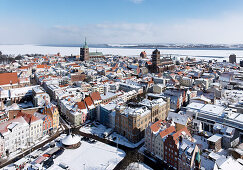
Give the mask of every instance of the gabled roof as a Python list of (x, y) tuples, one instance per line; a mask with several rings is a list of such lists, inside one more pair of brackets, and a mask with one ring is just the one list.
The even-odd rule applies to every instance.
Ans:
[(101, 100), (101, 98), (100, 93), (96, 91), (97, 92), (92, 92), (90, 95), (90, 96), (94, 102), (96, 100)]
[(87, 106), (89, 106), (93, 105), (93, 103), (91, 97), (86, 97), (84, 100)]
[(0, 85), (6, 85), (11, 83), (14, 84), (18, 83), (18, 81), (17, 72), (12, 72), (14, 73), (1, 73), (0, 76)]
[(86, 107), (84, 101), (80, 101), (82, 102), (78, 102), (74, 105), (77, 105), (79, 109), (82, 109), (80, 110), (85, 109), (86, 109)]
[(28, 124), (30, 124), (36, 121), (41, 120), (35, 116), (31, 114), (27, 114), (22, 112), (20, 112), (19, 111), (18, 116), (22, 116)]
[(163, 138), (168, 135), (176, 131), (175, 127), (174, 126), (170, 126), (170, 127), (160, 132), (161, 139), (162, 138)]
[(9, 131), (8, 130), (9, 125), (19, 123), (23, 123), (21, 124), (27, 123), (25, 119), (21, 116), (19, 116), (14, 119), (12, 119), (6, 122), (1, 123), (0, 126), (0, 133), (4, 133)]
[(179, 141), (179, 137), (183, 135), (183, 133), (184, 133), (189, 136), (191, 137), (191, 135), (186, 126), (185, 127), (181, 129), (172, 135), (176, 145)]
[(162, 120), (160, 120), (154, 123), (150, 126), (152, 132), (156, 132), (161, 128), (161, 124)]

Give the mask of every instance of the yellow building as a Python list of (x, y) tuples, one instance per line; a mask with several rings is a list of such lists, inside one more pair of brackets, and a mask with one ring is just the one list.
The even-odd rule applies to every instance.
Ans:
[(50, 115), (50, 116), (52, 119), (53, 126), (53, 130), (57, 130), (59, 127), (59, 113), (58, 109), (55, 105), (51, 104), (50, 104), (44, 108), (44, 112), (42, 113), (49, 115)]

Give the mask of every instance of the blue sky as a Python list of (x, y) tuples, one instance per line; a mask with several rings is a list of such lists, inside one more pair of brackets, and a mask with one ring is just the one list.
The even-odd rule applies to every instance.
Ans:
[(3, 26), (0, 27), (0, 44), (16, 43), (41, 44), (75, 44), (81, 42), (86, 35), (90, 43), (243, 43), (241, 37), (243, 37), (243, 20), (241, 16), (243, 16), (243, 0), (148, 0), (0, 0), (0, 20)]

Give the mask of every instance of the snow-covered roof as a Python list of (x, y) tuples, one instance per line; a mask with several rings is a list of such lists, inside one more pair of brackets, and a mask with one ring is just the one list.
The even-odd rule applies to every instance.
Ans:
[(149, 107), (153, 106), (152, 107), (156, 105), (160, 105), (161, 106), (167, 103), (161, 98), (152, 100), (145, 99), (138, 103), (145, 106)]
[(188, 121), (188, 117), (186, 115), (182, 115), (174, 112), (169, 112), (167, 119), (170, 120), (172, 119), (174, 122), (182, 125), (186, 125)]
[(198, 103), (194, 102), (190, 103), (187, 107), (188, 110), (188, 108), (191, 109), (200, 110), (205, 104)]
[(223, 170), (227, 170), (231, 169), (234, 170), (232, 169), (237, 170), (242, 170), (243, 168), (243, 166), (238, 162), (231, 157), (227, 157), (229, 158), (221, 158), (216, 160), (216, 162), (215, 162), (219, 169)]
[(220, 115), (222, 114), (225, 108), (223, 106), (219, 106), (210, 104), (205, 104), (207, 105), (203, 105), (205, 106), (201, 108), (201, 111), (213, 114)]
[(215, 142), (222, 138), (222, 135), (218, 134), (216, 134), (214, 135), (207, 139), (207, 140), (211, 142)]
[(80, 137), (75, 135), (70, 134), (68, 135), (63, 139), (62, 140), (62, 144), (67, 145), (73, 145), (78, 143), (79, 141), (80, 143)]
[(114, 104), (110, 103), (112, 104), (100, 105), (107, 110), (114, 110), (116, 108), (117, 104)]

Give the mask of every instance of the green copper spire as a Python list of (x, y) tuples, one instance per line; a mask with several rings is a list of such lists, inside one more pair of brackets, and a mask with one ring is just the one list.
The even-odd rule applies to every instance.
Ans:
[(85, 43), (83, 47), (84, 48), (88, 48), (87, 41), (86, 40), (86, 36), (85, 38)]
[(199, 151), (198, 153), (197, 151), (195, 159), (199, 164), (201, 162), (200, 155)]

